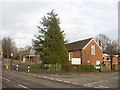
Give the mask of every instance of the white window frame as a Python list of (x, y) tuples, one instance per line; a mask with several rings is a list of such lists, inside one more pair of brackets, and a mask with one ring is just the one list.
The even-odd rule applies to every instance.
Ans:
[(81, 58), (72, 58), (72, 64), (77, 64), (75, 65), (80, 64), (81, 64)]
[(96, 60), (96, 65), (99, 65), (100, 64), (100, 60)]
[(69, 52), (69, 61), (72, 61), (73, 53), (71, 52)]
[(95, 55), (95, 45), (91, 45), (91, 55)]

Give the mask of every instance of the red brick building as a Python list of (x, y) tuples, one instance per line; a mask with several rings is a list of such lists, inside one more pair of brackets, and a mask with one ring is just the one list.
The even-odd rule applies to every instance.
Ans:
[(27, 55), (23, 56), (23, 58), (21, 60), (22, 63), (27, 63), (36, 64), (40, 63), (40, 55)]
[(27, 63), (36, 64), (41, 63), (41, 60), (40, 55), (39, 55), (36, 53), (35, 48), (32, 47), (29, 53), (29, 55), (24, 55), (21, 59), (21, 61), (20, 59), (21, 63)]
[(112, 56), (108, 54), (103, 54), (103, 59), (105, 66), (109, 68), (110, 71), (113, 67), (114, 70), (117, 70), (118, 62), (118, 55), (112, 55)]
[(103, 62), (103, 53), (101, 48), (98, 44), (93, 38), (88, 38), (90, 39), (87, 39), (71, 43), (66, 44), (67, 49), (69, 53), (69, 58), (70, 64), (79, 64), (77, 65), (82, 64), (90, 64), (96, 66), (97, 66)]

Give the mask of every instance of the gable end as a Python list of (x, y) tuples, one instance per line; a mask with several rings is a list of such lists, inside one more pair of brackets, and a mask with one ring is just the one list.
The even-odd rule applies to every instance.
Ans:
[(100, 46), (98, 44), (94, 39), (91, 39), (84, 47), (83, 49), (85, 49), (93, 40), (100, 49), (101, 50), (102, 50)]

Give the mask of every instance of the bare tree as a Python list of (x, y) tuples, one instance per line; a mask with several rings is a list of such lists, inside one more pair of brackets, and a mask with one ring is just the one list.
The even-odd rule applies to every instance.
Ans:
[(119, 45), (118, 40), (112, 40), (104, 34), (100, 34), (96, 36), (95, 39), (99, 44), (99, 41), (103, 42), (102, 43), (102, 47), (103, 53), (106, 53), (111, 55), (118, 54), (118, 49), (120, 49), (119, 47), (120, 43)]
[(105, 48), (106, 53), (111, 55), (118, 54), (118, 41), (116, 40), (114, 40), (109, 43), (107, 45), (106, 50)]
[(29, 55), (29, 54), (31, 47), (29, 46), (27, 46), (23, 48), (19, 48), (19, 56), (22, 57), (25, 55)]
[(2, 43), (3, 57), (6, 58), (10, 58), (11, 54), (12, 52), (15, 58), (16, 57), (18, 52), (17, 48), (14, 42), (11, 38), (7, 37), (5, 37), (2, 39)]
[(102, 47), (103, 53), (106, 53), (106, 48), (109, 44), (111, 41), (105, 34), (100, 34), (96, 36), (95, 39), (99, 44), (99, 41), (103, 42), (102, 43)]
[(11, 38), (5, 38), (7, 37), (3, 38), (2, 43), (3, 56), (5, 58), (9, 58), (12, 51), (12, 43)]
[(16, 60), (17, 59), (19, 58), (19, 54), (17, 46), (14, 44), (13, 46), (12, 44), (12, 50), (13, 56)]

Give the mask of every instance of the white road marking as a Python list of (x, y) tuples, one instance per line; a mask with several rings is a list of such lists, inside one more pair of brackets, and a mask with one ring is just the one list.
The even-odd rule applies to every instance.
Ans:
[(64, 81), (59, 79), (50, 78), (45, 76), (39, 76), (32, 74), (32, 76), (42, 77), (43, 78), (53, 80), (62, 82), (69, 83), (77, 85), (80, 85), (76, 83), (72, 83), (68, 81)]
[(36, 77), (40, 77), (42, 76), (38, 76)]
[(32, 90), (27, 87), (23, 85), (19, 84), (20, 87), (25, 88), (29, 90)]
[(68, 81), (63, 81), (63, 82), (67, 83), (71, 83)]
[(61, 81), (63, 80), (57, 79), (54, 80), (62, 82)]
[(73, 83), (71, 84), (80, 85), (77, 83)]
[(26, 86), (19, 84), (20, 87), (27, 88)]
[[(78, 83), (73, 83), (68, 81), (64, 81), (59, 79), (50, 78), (45, 76), (39, 76), (34, 74), (30, 74), (30, 72), (28, 75), (36, 76), (37, 77), (41, 77), (47, 79), (53, 80), (61, 82), (70, 83), (70, 84), (79, 85)], [(93, 85), (95, 84), (107, 81), (109, 80), (101, 80), (103, 81), (93, 82), (88, 84), (84, 84), (84, 86), (96, 88), (108, 88), (110, 87), (102, 86), (97, 86)], [(27, 88), (28, 90), (28, 88), (22, 85), (18, 85), (24, 88)], [(119, 78), (114, 78), (117, 79)], [(25, 72), (25, 74), (26, 74), (26, 73)], [(52, 74), (51, 73), (51, 75), (52, 75)]]
[(42, 78), (46, 78), (47, 79), (49, 77), (43, 76), (42, 77)]
[(109, 80), (103, 80), (101, 81), (95, 82), (87, 84), (83, 84), (85, 85), (89, 85), (87, 86), (92, 85), (98, 83), (105, 82)]
[(98, 87), (93, 87), (96, 88), (100, 88)]
[(84, 86), (91, 87), (95, 85), (84, 84)]
[(96, 83), (105, 82), (109, 80), (105, 80), (101, 81), (98, 82)]
[(7, 81), (11, 81), (10, 80), (1, 76), (0, 77), (1, 78)]
[(84, 86), (89, 86), (86, 84), (84, 84)]
[(97, 86), (100, 88), (107, 88), (109, 87), (101, 86)]
[(54, 80), (54, 78), (53, 78), (49, 78), (47, 79)]
[(108, 81), (109, 80), (103, 80), (101, 81), (95, 82), (87, 84), (84, 84), (84, 86), (97, 88), (108, 88), (110, 87), (102, 86), (95, 86), (95, 84)]

